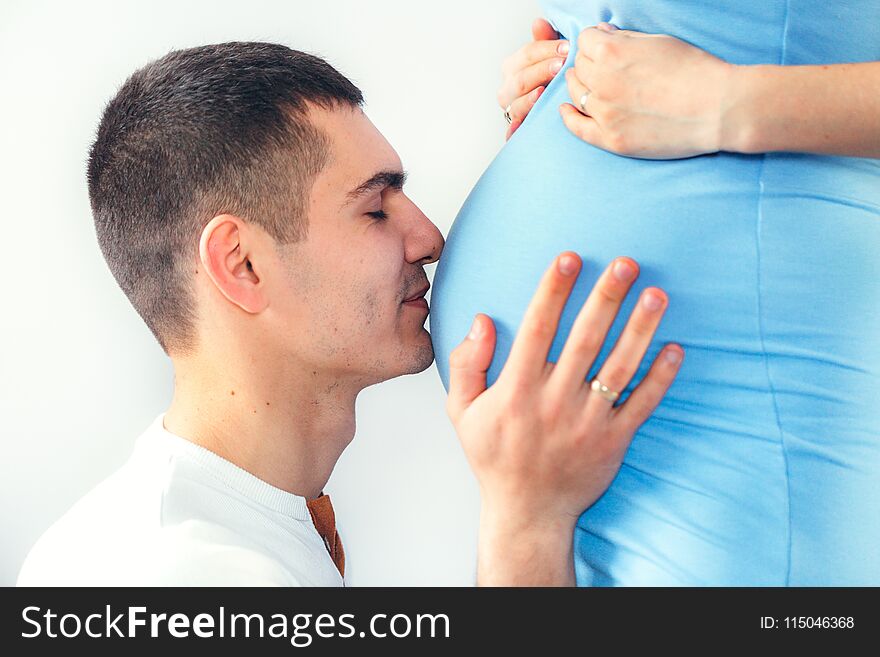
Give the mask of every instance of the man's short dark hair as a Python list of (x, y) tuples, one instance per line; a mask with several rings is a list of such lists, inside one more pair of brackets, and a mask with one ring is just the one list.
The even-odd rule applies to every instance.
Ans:
[(364, 101), (359, 89), (323, 59), (279, 45), (260, 42), (231, 42), (173, 51), (133, 73), (106, 107), (88, 158), (89, 195), (100, 247), (117, 282), (167, 353), (188, 353), (194, 348), (197, 311), (192, 285), (200, 232), (212, 217), (227, 212), (260, 226), (281, 243), (293, 243), (308, 236), (307, 208), (311, 184), (329, 159), (329, 138), (307, 120), (309, 108), (360, 107)]

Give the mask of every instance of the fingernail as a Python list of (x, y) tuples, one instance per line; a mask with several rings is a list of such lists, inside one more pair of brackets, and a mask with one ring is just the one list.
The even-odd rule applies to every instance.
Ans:
[(567, 41), (561, 41), (557, 47), (557, 53), (564, 56), (568, 54), (570, 50), (570, 43)]
[(478, 320), (478, 317), (475, 318), (470, 331), (467, 337), (471, 340), (478, 340), (482, 333), (481, 325)]
[(562, 67), (564, 60), (560, 59), (555, 59), (551, 62), (549, 67), (551, 74), (556, 74)]
[(558, 265), (559, 270), (562, 274), (567, 275), (571, 275), (576, 271), (577, 267), (577, 261), (574, 257), (567, 255), (560, 258)]
[(622, 282), (626, 283), (631, 281), (636, 276), (636, 269), (632, 265), (632, 264), (625, 260), (618, 260), (615, 264), (612, 270), (616, 278)]
[(643, 297), (643, 303), (645, 308), (650, 311), (655, 311), (660, 309), (663, 305), (663, 301), (661, 297), (655, 294), (651, 293), (646, 293)]
[(532, 102), (536, 101), (544, 90), (544, 87), (539, 87), (537, 88), (531, 92)]
[(672, 365), (677, 365), (681, 362), (682, 358), (682, 353), (676, 349), (667, 349), (664, 353), (664, 357), (667, 362)]

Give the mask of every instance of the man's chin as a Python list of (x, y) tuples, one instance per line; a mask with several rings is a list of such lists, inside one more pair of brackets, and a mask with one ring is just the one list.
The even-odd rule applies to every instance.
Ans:
[(414, 348), (413, 359), (411, 366), (408, 371), (404, 372), (406, 374), (415, 374), (423, 371), (429, 368), (434, 361), (434, 355), (433, 346), (429, 338), (425, 345), (420, 345)]
[(419, 344), (409, 346), (402, 355), (401, 362), (402, 366), (399, 371), (390, 376), (389, 379), (401, 376), (415, 374), (422, 372), (429, 368), (434, 361), (434, 355), (433, 346), (428, 335), (428, 339)]
[(424, 371), (430, 367), (434, 361), (434, 355), (433, 346), (428, 332), (424, 330), (424, 339), (415, 344), (411, 343), (401, 347), (397, 355), (393, 360), (395, 364), (391, 367), (389, 361), (377, 362), (377, 367), (373, 371), (375, 376), (369, 385), (373, 385), (402, 376), (416, 374)]

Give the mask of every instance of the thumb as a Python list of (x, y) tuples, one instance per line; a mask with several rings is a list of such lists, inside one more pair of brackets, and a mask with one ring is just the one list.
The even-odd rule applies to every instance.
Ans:
[(450, 354), (450, 382), (446, 408), (451, 419), (455, 421), (486, 388), (486, 376), (494, 353), (496, 338), (494, 323), (488, 316), (479, 313), (475, 318), (470, 333)]
[(560, 38), (560, 36), (557, 31), (553, 28), (549, 22), (542, 18), (536, 18), (531, 27), (533, 39), (536, 41), (549, 40), (556, 40)]

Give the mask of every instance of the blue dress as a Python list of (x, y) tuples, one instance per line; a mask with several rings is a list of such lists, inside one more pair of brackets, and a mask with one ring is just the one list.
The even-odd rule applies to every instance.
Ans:
[[(549, 356), (556, 361), (577, 313), (602, 269), (617, 255), (634, 256), (643, 271), (590, 375), (605, 358), (642, 288), (656, 285), (667, 291), (671, 302), (654, 344), (624, 399), (666, 341), (680, 342), (687, 354), (677, 380), (652, 418), (637, 433), (621, 469), (608, 491), (581, 516), (575, 535), (576, 572), (579, 585), (880, 585), (880, 160), (787, 153), (752, 155), (725, 153), (668, 161), (649, 161), (612, 155), (577, 139), (564, 128), (557, 107), (570, 99), (561, 72), (473, 189), (451, 229), (434, 281), (430, 322), (439, 373), (448, 389), (448, 354), (464, 337), (476, 312), (486, 312), (497, 323), (498, 343), (488, 382), (496, 380), (539, 278), (556, 254), (571, 248), (586, 261)], [(800, 65), (880, 60), (880, 3), (870, 0), (828, 3), (777, 0), (639, 1), (545, 1), (546, 17), (573, 45), (565, 67), (572, 65), (578, 31), (605, 19), (624, 29), (674, 35), (732, 63)]]

